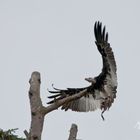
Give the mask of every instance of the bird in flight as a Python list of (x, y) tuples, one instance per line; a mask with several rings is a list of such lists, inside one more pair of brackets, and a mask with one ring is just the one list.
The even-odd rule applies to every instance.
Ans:
[(63, 108), (66, 112), (69, 109), (73, 110), (71, 111), (84, 112), (94, 111), (97, 109), (101, 109), (102, 111), (101, 116), (104, 121), (103, 113), (110, 108), (113, 102), (114, 102), (114, 98), (116, 98), (117, 86), (117, 75), (116, 70), (117, 70), (116, 66), (116, 62), (114, 56), (114, 54), (111, 47), (110, 48), (110, 44), (108, 41), (108, 34), (105, 27), (106, 26), (102, 27), (102, 23), (98, 21), (99, 22), (95, 22), (94, 29), (95, 38), (95, 42), (96, 46), (102, 57), (103, 67), (101, 73), (97, 76), (93, 78), (92, 77), (86, 78), (84, 79), (90, 83), (90, 85), (86, 87), (80, 88), (69, 88), (62, 90), (64, 89), (58, 89), (54, 87), (54, 91), (48, 91), (54, 95), (52, 95), (47, 98), (54, 99), (47, 103), (50, 104), (57, 102), (57, 101), (69, 96), (71, 96), (78, 93), (84, 91), (82, 90), (86, 90), (86, 94), (80, 98), (78, 99), (73, 100), (64, 104), (62, 107), (62, 110)]

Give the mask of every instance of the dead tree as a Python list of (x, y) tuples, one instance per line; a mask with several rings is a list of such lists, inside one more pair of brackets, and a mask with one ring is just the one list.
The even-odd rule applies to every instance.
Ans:
[[(31, 123), (29, 132), (28, 133), (26, 129), (24, 132), (27, 140), (41, 140), (41, 136), (43, 128), (44, 121), (44, 117), (49, 113), (54, 110), (58, 109), (60, 107), (64, 104), (71, 101), (79, 98), (85, 95), (86, 94), (86, 90), (84, 90), (81, 92), (72, 96), (68, 97), (67, 97), (56, 102), (46, 107), (42, 105), (42, 102), (40, 96), (40, 91), (41, 77), (39, 72), (35, 71), (36, 72), (33, 72), (29, 81), (30, 85), (29, 94), (30, 105), (31, 111)], [(72, 126), (71, 131), (69, 138), (69, 140), (76, 140), (77, 129), (75, 132), (73, 132), (75, 128), (75, 127)], [(71, 139), (74, 137), (76, 139)], [(72, 137), (71, 135), (72, 133)]]
[(68, 140), (76, 140), (76, 139), (78, 128), (76, 124), (72, 124), (70, 131), (69, 137)]

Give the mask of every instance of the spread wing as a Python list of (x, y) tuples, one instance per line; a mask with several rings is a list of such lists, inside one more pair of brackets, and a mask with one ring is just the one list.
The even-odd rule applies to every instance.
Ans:
[(102, 30), (102, 23), (98, 22), (96, 22), (94, 28), (94, 32), (96, 41), (95, 42), (100, 53), (102, 55), (103, 65), (102, 71), (97, 77), (93, 78), (86, 78), (87, 81), (91, 82), (91, 85), (87, 87), (81, 88), (68, 88), (65, 90), (58, 89), (54, 88), (54, 91), (50, 91), (48, 92), (55, 94), (47, 98), (54, 99), (47, 104), (50, 104), (56, 102), (59, 100), (71, 95), (76, 94), (86, 89), (87, 89), (87, 94), (79, 99), (74, 100), (63, 105), (62, 108), (63, 109), (67, 110), (70, 109), (74, 111), (84, 112), (93, 111), (99, 108), (100, 109), (104, 111), (102, 113), (111, 107), (112, 102), (113, 104), (114, 99), (116, 96), (117, 81), (116, 68), (116, 64), (115, 60), (114, 55), (111, 48), (109, 43), (108, 42), (108, 33), (105, 32), (105, 28), (104, 26)]
[(101, 107), (99, 108), (103, 109), (103, 112), (110, 108), (113, 102), (114, 102), (114, 98), (116, 98), (117, 80), (117, 76), (116, 72), (117, 68), (116, 67), (116, 63), (112, 49), (110, 46), (110, 44), (108, 42), (108, 33), (105, 33), (105, 26), (102, 30), (102, 23), (98, 22), (96, 22), (94, 28), (94, 32), (96, 41), (95, 42), (100, 53), (102, 55), (103, 65), (102, 71), (100, 75), (96, 77), (95, 76), (96, 81), (95, 88), (100, 90), (100, 97), (104, 99), (101, 102)]

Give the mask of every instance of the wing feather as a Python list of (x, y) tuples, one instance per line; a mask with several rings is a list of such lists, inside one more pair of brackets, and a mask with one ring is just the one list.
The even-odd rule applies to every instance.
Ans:
[(114, 54), (110, 45), (108, 42), (108, 33), (105, 33), (105, 26), (102, 31), (102, 24), (100, 22), (96, 22), (94, 27), (95, 37), (96, 41), (95, 42), (99, 51), (102, 56), (103, 64), (102, 72), (96, 78), (96, 87), (100, 88), (100, 89), (105, 96), (105, 100), (102, 101), (102, 105), (101, 109), (103, 109), (103, 112), (111, 107), (112, 103), (113, 103), (114, 99), (116, 96), (117, 81), (117, 77), (116, 70), (117, 72), (115, 57), (114, 59)]
[[(86, 89), (87, 89), (87, 94), (79, 99), (74, 100), (63, 105), (62, 108), (62, 109), (66, 110), (70, 109), (74, 111), (84, 112), (93, 111), (99, 108), (103, 110), (103, 111), (101, 115), (108, 109), (109, 109), (114, 101), (115, 96), (116, 98), (117, 81), (117, 77), (116, 70), (117, 70), (116, 66), (116, 62), (114, 56), (114, 54), (110, 45), (108, 42), (108, 32), (107, 34), (105, 25), (102, 29), (102, 23), (98, 21), (99, 22), (96, 22), (94, 26), (95, 42), (97, 46), (97, 48), (100, 53), (102, 57), (103, 65), (102, 71), (98, 76), (94, 78), (96, 82), (94, 83), (91, 82), (91, 85), (87, 87), (81, 88), (68, 88), (65, 90), (54, 88), (54, 91), (49, 91), (50, 93), (55, 94), (48, 97), (49, 98), (54, 100), (51, 101), (47, 103), (50, 104), (56, 102), (61, 99), (65, 98), (65, 97), (73, 95), (78, 93)], [(104, 120), (103, 116), (102, 117)]]

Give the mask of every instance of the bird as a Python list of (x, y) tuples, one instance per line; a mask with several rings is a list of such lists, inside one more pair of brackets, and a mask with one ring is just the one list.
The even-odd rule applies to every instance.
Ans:
[(54, 91), (51, 91), (47, 90), (52, 94), (54, 94), (47, 97), (52, 100), (47, 103), (50, 104), (57, 102), (57, 101), (65, 98), (79, 93), (85, 90), (86, 90), (86, 94), (80, 98), (76, 99), (64, 104), (61, 109), (66, 111), (69, 109), (73, 111), (81, 112), (85, 112), (94, 111), (98, 109), (102, 110), (101, 115), (102, 119), (105, 120), (103, 114), (103, 113), (111, 107), (113, 102), (116, 97), (118, 83), (117, 80), (117, 69), (115, 57), (109, 42), (108, 41), (108, 32), (106, 32), (106, 26), (102, 26), (102, 22), (98, 21), (96, 21), (94, 25), (95, 44), (96, 44), (98, 50), (102, 57), (102, 62), (103, 64), (102, 69), (99, 75), (94, 77), (85, 78), (86, 81), (90, 83), (89, 86), (88, 86), (81, 88), (72, 88), (60, 89), (56, 88), (53, 86)]

